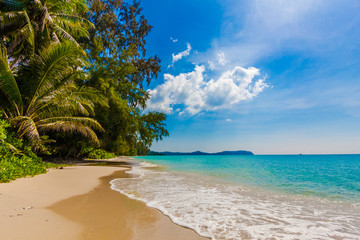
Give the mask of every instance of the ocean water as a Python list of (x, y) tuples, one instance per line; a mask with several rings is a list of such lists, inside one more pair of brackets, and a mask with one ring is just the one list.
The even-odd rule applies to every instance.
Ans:
[(224, 239), (228, 240), (249, 239), (360, 239), (360, 155), (270, 155), (264, 156), (256, 155), (254, 156), (162, 156), (138, 157), (139, 163), (129, 171), (130, 178), (122, 178), (111, 181), (112, 188), (132, 198), (143, 201), (149, 206), (158, 209), (171, 218), (173, 222), (193, 229), (201, 235), (216, 240)]

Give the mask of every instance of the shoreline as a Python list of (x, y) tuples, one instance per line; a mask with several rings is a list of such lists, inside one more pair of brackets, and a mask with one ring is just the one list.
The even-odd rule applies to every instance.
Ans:
[[(191, 229), (184, 228), (172, 222), (169, 218), (157, 210), (146, 206), (143, 202), (131, 199), (120, 193), (111, 189), (109, 182), (114, 178), (125, 177), (127, 168), (121, 165), (117, 166), (73, 166), (62, 169), (51, 169), (45, 174), (38, 175), (34, 177), (18, 179), (10, 183), (0, 183), (0, 224), (2, 239), (32, 239), (36, 240), (47, 239), (118, 239), (129, 240), (142, 239), (146, 240), (169, 239), (177, 240), (184, 239), (209, 239), (200, 236)], [(118, 160), (126, 162), (126, 158), (107, 161), (112, 162)]]

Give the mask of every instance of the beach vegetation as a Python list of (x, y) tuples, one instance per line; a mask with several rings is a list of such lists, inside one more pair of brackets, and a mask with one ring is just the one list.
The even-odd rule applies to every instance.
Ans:
[(109, 107), (105, 108), (100, 106), (95, 107), (95, 117), (106, 131), (99, 134), (103, 148), (118, 155), (137, 155), (146, 154), (153, 141), (157, 141), (168, 135), (165, 122), (166, 118), (165, 113), (155, 112), (144, 112), (149, 95), (145, 88), (157, 77), (160, 70), (160, 59), (156, 56), (147, 56), (145, 46), (146, 38), (152, 27), (142, 13), (142, 9), (138, 0), (132, 3), (115, 0), (88, 0), (89, 7), (88, 20), (94, 24), (95, 28), (89, 30), (90, 36), (86, 44), (86, 48), (89, 54), (91, 64), (88, 70), (90, 76), (85, 85), (93, 87), (101, 91), (108, 99)]
[[(163, 112), (146, 112), (146, 101), (150, 98), (147, 87), (157, 76), (160, 70), (160, 59), (156, 56), (146, 56), (145, 39), (152, 28), (144, 17), (139, 1), (129, 2), (113, 0), (21, 0), (17, 1), (1, 1), (0, 6), (0, 107), (2, 130), (0, 128), (1, 162), (3, 178), (11, 179), (15, 176), (31, 175), (42, 172), (47, 165), (42, 163), (40, 156), (49, 156), (69, 158), (110, 158), (119, 155), (135, 155), (146, 154), (154, 140), (158, 141), (168, 135), (165, 122), (167, 118)], [(21, 166), (28, 166), (28, 172), (21, 170)], [(20, 173), (14, 173), (15, 169), (19, 169)]]
[(105, 100), (93, 89), (86, 87), (79, 87), (75, 84), (74, 79), (82, 77), (83, 73), (78, 67), (86, 65), (83, 57), (85, 53), (81, 49), (70, 43), (56, 43), (28, 60), (27, 64), (21, 64), (12, 70), (8, 64), (8, 60), (6, 48), (0, 46), (0, 68), (2, 72), (0, 79), (0, 91), (3, 93), (0, 99), (1, 104), (0, 108), (8, 120), (16, 128), (20, 138), (25, 137), (29, 139), (35, 147), (41, 143), (41, 135), (49, 131), (55, 131), (81, 134), (99, 144), (99, 142), (94, 129), (99, 130), (103, 130), (100, 124), (94, 119), (88, 116), (93, 115), (95, 102), (105, 104)]
[(0, 182), (8, 182), (17, 178), (29, 176), (32, 176), (46, 172), (47, 168), (57, 168), (62, 166), (50, 163), (46, 163), (32, 151), (31, 147), (22, 139), (17, 138), (15, 133), (11, 131), (11, 127), (9, 123), (0, 115)]
[(88, 36), (88, 29), (93, 26), (89, 21), (82, 17), (87, 11), (87, 6), (83, 0), (59, 1), (21, 1), (21, 7), (17, 9), (2, 7), (2, 14), (0, 56), (0, 90), (2, 94), (0, 100), (0, 108), (5, 116), (17, 131), (19, 138), (25, 137), (29, 139), (32, 146), (43, 150), (43, 142), (50, 142), (48, 138), (43, 136), (45, 132), (64, 132), (80, 134), (90, 139), (99, 145), (98, 139), (94, 130), (103, 131), (101, 125), (93, 118), (95, 102), (103, 106), (107, 103), (105, 98), (95, 90), (89, 87), (76, 85), (77, 80), (87, 78), (83, 68), (88, 64), (85, 51), (81, 48), (77, 40)]
[(92, 151), (88, 154), (88, 158), (93, 159), (107, 159), (114, 158), (117, 156), (114, 153), (108, 152), (102, 149), (97, 149), (93, 151)]
[(41, 160), (41, 158), (37, 157), (33, 158), (25, 155), (5, 155), (1, 154), (0, 169), (0, 183), (8, 182), (15, 179), (28, 176), (32, 176), (40, 174), (45, 173), (50, 166), (46, 163)]
[(52, 44), (67, 41), (71, 41), (74, 45), (79, 46), (78, 41), (83, 38), (87, 38), (89, 33), (86, 31), (94, 25), (82, 16), (89, 10), (84, 0), (21, 0), (17, 1), (4, 1), (0, 8), (1, 19), (0, 28), (0, 43), (5, 46), (9, 55), (11, 68), (15, 67), (20, 62), (27, 61), (29, 57), (39, 53), (44, 49), (48, 48)]

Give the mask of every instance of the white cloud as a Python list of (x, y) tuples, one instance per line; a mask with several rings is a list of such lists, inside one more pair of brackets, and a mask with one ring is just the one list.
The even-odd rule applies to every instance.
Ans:
[(208, 67), (212, 70), (215, 70), (216, 69), (218, 65), (225, 66), (227, 62), (226, 60), (225, 53), (221, 51), (219, 51), (218, 53), (217, 51), (216, 58), (216, 62), (214, 61), (209, 60), (207, 63), (208, 63)]
[(175, 43), (178, 42), (178, 39), (177, 39), (170, 37), (170, 40)]
[(223, 72), (219, 78), (207, 81), (204, 74), (206, 70), (204, 66), (196, 66), (193, 72), (186, 73), (182, 73), (176, 76), (169, 74), (164, 75), (165, 82), (154, 89), (149, 91), (151, 97), (147, 104), (149, 110), (154, 110), (163, 111), (169, 113), (173, 112), (174, 105), (183, 105), (183, 110), (180, 114), (186, 112), (192, 115), (196, 114), (202, 111), (209, 111), (227, 108), (237, 103), (249, 100), (255, 97), (268, 86), (264, 78), (255, 78), (260, 75), (260, 70), (253, 67), (245, 68), (237, 66), (230, 70)]
[(172, 54), (172, 63), (174, 63), (178, 61), (184, 57), (188, 56), (189, 55), (192, 48), (190, 44), (188, 42), (187, 44), (187, 48), (186, 50), (175, 55), (176, 54)]
[(217, 60), (219, 64), (224, 66), (226, 63), (225, 55), (224, 52), (221, 51), (217, 53)]
[(212, 61), (208, 61), (209, 68), (212, 70), (215, 70), (216, 68), (215, 63)]
[(206, 62), (212, 56), (218, 52), (219, 48), (225, 53), (228, 62), (234, 62), (238, 65), (253, 65), (263, 58), (286, 52), (306, 52), (309, 54), (329, 54), (334, 51), (352, 46), (343, 42), (351, 42), (353, 38), (358, 38), (358, 31), (350, 34), (353, 37), (346, 37), (354, 27), (357, 17), (355, 13), (360, 8), (350, 1), (348, 1), (298, 0), (285, 1), (281, 0), (253, 0), (249, 1), (227, 0), (222, 1), (224, 9), (224, 19), (221, 37), (213, 40), (213, 45), (203, 57), (202, 62)]

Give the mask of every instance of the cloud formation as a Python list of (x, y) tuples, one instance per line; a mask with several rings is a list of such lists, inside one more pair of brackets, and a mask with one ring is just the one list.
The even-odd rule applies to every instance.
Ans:
[(188, 42), (187, 44), (187, 48), (186, 50), (175, 55), (176, 54), (172, 54), (172, 62), (173, 64), (178, 61), (184, 57), (185, 57), (189, 55), (192, 48), (190, 44)]
[[(358, 14), (360, 6), (353, 1), (294, 0), (290, 1), (276, 0), (254, 0), (248, 1), (228, 0), (220, 1), (224, 8), (224, 19), (221, 30), (222, 34), (217, 38), (212, 40), (212, 46), (207, 52), (203, 53), (201, 63), (207, 63), (210, 56), (214, 58), (219, 50), (225, 53), (227, 60), (241, 66), (248, 66), (256, 64), (264, 58), (282, 56), (288, 54), (293, 54), (304, 53), (308, 56), (323, 56), (327, 57), (335, 54), (339, 55), (340, 63), (341, 61), (340, 57), (347, 59), (347, 52), (352, 52), (355, 44), (359, 38), (359, 28), (355, 27), (359, 19)], [(217, 62), (214, 60), (209, 65)]]
[(211, 70), (215, 70), (216, 69), (218, 65), (225, 66), (227, 62), (225, 56), (224, 52), (220, 51), (218, 53), (217, 51), (216, 58), (216, 62), (210, 60), (207, 62), (209, 67)]
[(217, 60), (219, 64), (224, 66), (226, 63), (225, 55), (224, 52), (221, 51), (217, 53)]
[(245, 68), (237, 66), (230, 70), (223, 72), (219, 78), (215, 79), (206, 80), (205, 66), (196, 66), (192, 72), (186, 73), (182, 73), (176, 76), (169, 74), (164, 74), (165, 82), (154, 89), (149, 91), (151, 97), (147, 104), (149, 110), (155, 110), (170, 113), (174, 111), (173, 107), (181, 105), (183, 110), (179, 114), (187, 113), (191, 115), (194, 115), (202, 111), (211, 111), (221, 109), (228, 108), (237, 103), (249, 100), (255, 97), (268, 86), (264, 78), (257, 78), (260, 74), (259, 69), (253, 67)]
[(170, 36), (170, 40), (175, 43), (178, 42), (178, 39), (171, 37)]

